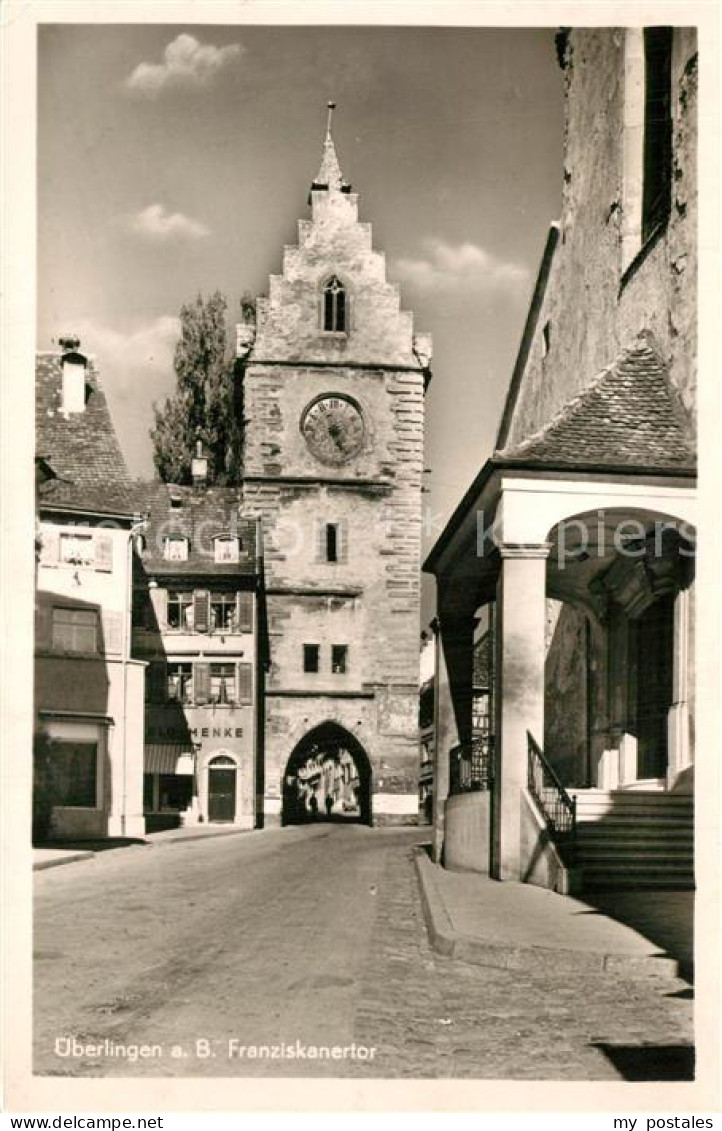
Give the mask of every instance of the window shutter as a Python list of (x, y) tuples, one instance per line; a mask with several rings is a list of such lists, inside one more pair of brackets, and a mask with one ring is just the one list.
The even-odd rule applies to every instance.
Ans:
[(348, 551), (349, 547), (348, 528), (348, 524), (347, 520), (343, 519), (338, 522), (337, 537), (337, 560), (339, 564), (344, 564), (348, 562)]
[(238, 623), (239, 632), (251, 632), (253, 629), (253, 601), (254, 595), (252, 591), (240, 591), (237, 595)]
[(194, 614), (194, 632), (205, 633), (209, 632), (210, 622), (210, 593), (205, 590), (195, 590), (193, 604)]
[(237, 666), (238, 674), (238, 687), (237, 700), (239, 704), (250, 704), (253, 700), (253, 683), (252, 679), (253, 671), (253, 664), (246, 662), (239, 662)]
[(95, 571), (112, 572), (113, 568), (113, 547), (112, 536), (108, 534), (98, 534), (95, 538)]
[(54, 567), (58, 565), (59, 557), (59, 536), (57, 530), (47, 529), (42, 532), (41, 539), (41, 543), (40, 564), (45, 566)]
[(161, 630), (167, 629), (167, 590), (156, 587), (151, 587), (150, 592), (150, 598), (157, 623)]
[(326, 523), (322, 521), (318, 521), (317, 525), (316, 542), (316, 560), (318, 564), (326, 561)]
[(153, 703), (160, 703), (165, 702), (167, 695), (167, 685), (166, 662), (162, 661), (151, 661), (147, 670), (147, 701)]
[(193, 665), (194, 700), (196, 704), (204, 704), (210, 701), (210, 665), (205, 662), (198, 662)]

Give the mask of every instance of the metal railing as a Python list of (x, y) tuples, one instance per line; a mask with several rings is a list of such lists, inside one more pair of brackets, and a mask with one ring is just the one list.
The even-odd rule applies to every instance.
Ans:
[(527, 730), (528, 750), (528, 773), (527, 782), (529, 791), (537, 804), (549, 831), (554, 837), (569, 843), (574, 843), (576, 828), (576, 797), (571, 797), (561, 783), (556, 773), (532, 735)]
[(483, 791), (491, 789), (493, 778), (493, 738), (488, 734), (451, 748), (450, 754), (450, 768), (449, 791), (451, 795), (473, 791)]

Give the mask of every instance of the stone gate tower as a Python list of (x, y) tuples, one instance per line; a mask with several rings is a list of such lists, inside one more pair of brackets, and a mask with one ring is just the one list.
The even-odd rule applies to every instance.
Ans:
[(321, 165), (310, 191), (311, 218), (299, 221), (298, 245), (284, 248), (282, 275), (271, 275), (269, 295), (257, 301), (256, 326), (238, 326), (238, 357), (243, 370), (246, 428), (243, 513), (263, 518), (271, 664), (266, 694), (265, 817), (270, 824), (283, 809), (283, 821), (294, 819), (286, 789), (303, 761), (341, 748), (344, 765), (350, 751), (356, 766), (359, 817), (372, 823), (414, 822), (417, 814), (419, 628), (421, 505), (425, 388), (430, 376), (430, 337), (413, 334), (412, 315), (401, 310), (398, 288), (386, 280), (384, 255), (372, 249), (371, 226), (357, 219), (357, 198), (343, 178), (331, 134), (330, 112)]

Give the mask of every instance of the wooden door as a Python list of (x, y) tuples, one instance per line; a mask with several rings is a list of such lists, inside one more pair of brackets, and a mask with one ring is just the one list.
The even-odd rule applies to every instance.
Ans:
[(216, 767), (210, 766), (209, 771), (209, 785), (208, 816), (209, 822), (233, 822), (236, 814), (236, 768)]

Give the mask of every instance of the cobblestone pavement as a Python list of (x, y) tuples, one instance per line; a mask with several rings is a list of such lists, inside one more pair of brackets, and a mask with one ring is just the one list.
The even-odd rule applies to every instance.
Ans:
[[(42, 1074), (86, 1076), (273, 1076), (460, 1077), (484, 1079), (579, 1080), (679, 1078), (688, 1065), (692, 1032), (690, 990), (684, 982), (654, 977), (621, 980), (607, 975), (527, 974), (469, 965), (437, 955), (428, 946), (411, 854), (412, 845), (424, 839), (424, 830), (375, 829), (319, 825), (183, 844), (128, 849), (36, 875), (35, 1071)], [(347, 1050), (340, 1060), (299, 1059), (297, 1047), (334, 1046)], [(160, 1051), (133, 1061), (131, 1049), (143, 1044)], [(294, 1059), (250, 1048), (295, 1048)]]

